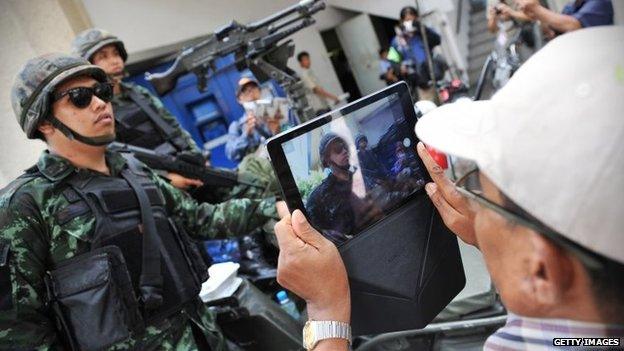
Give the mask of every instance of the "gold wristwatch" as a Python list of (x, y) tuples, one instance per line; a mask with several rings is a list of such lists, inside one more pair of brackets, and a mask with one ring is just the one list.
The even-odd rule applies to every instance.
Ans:
[(314, 348), (319, 341), (326, 339), (331, 339), (335, 338), (340, 339), (346, 339), (351, 345), (351, 326), (347, 323), (335, 321), (307, 321), (303, 330), (303, 345), (305, 349), (309, 351), (314, 349)]

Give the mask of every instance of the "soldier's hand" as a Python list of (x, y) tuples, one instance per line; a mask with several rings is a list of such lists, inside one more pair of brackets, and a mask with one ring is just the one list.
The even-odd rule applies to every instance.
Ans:
[(425, 185), (426, 192), (439, 212), (446, 226), (452, 231), (461, 239), (468, 244), (477, 246), (474, 225), (475, 212), (467, 199), (458, 192), (451, 180), (446, 177), (443, 170), (430, 155), (422, 142), (419, 142), (417, 148), (418, 153), (432, 178), (433, 182)]
[(336, 246), (324, 237), (310, 225), (300, 210), (296, 210), (292, 215), (286, 216), (274, 226), (280, 249), (277, 279), (280, 285), (306, 300), (308, 315), (311, 320), (329, 320), (350, 322), (350, 302), (349, 287), (346, 270)]
[(177, 188), (185, 190), (192, 186), (198, 187), (203, 186), (203, 182), (200, 180), (187, 178), (179, 174), (171, 172), (167, 172), (167, 177), (172, 185)]

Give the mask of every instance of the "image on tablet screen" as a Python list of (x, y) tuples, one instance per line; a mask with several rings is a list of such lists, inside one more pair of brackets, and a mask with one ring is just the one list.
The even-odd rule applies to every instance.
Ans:
[(424, 186), (424, 171), (420, 166), (416, 152), (416, 143), (406, 131), (413, 127), (407, 125), (398, 94), (393, 94), (348, 114), (335, 118), (331, 122), (281, 144), (310, 221), (323, 235), (338, 245), (350, 239), (397, 207), (410, 195)]

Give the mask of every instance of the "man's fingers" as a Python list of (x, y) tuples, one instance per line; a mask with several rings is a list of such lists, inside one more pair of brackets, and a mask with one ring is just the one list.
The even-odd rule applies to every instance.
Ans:
[(293, 246), (293, 242), (299, 241), (298, 237), (294, 233), (292, 227), (291, 218), (290, 214), (288, 214), (278, 222), (275, 224), (274, 229), (278, 244), (281, 250), (287, 249)]
[(422, 142), (419, 142), (417, 146), (417, 150), (432, 179), (436, 184), (441, 194), (445, 198), (445, 202), (449, 203), (455, 209), (463, 213), (469, 209), (467, 200), (457, 191), (452, 181), (444, 174), (444, 170), (435, 162)]
[(295, 210), (292, 215), (292, 226), (295, 234), (304, 242), (318, 249), (323, 239), (324, 239), (318, 231), (312, 227), (305, 217), (303, 213), (299, 210)]
[(287, 206), (285, 201), (279, 201), (277, 202), (276, 203), (276, 208), (279, 218), (282, 219), (290, 215), (290, 213)]
[(444, 222), (448, 228), (455, 232), (457, 228), (455, 228), (459, 220), (464, 216), (449, 204), (441, 193), (435, 183), (428, 183), (425, 187), (427, 193), (431, 199), (434, 205), (437, 209)]

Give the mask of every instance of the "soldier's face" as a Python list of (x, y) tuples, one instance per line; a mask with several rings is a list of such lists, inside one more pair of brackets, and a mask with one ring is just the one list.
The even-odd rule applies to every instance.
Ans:
[(361, 140), (358, 144), (359, 149), (364, 150), (367, 148), (367, 141), (363, 140)]
[[(64, 96), (52, 104), (52, 112), (55, 117), (73, 130), (84, 136), (93, 137), (112, 134), (115, 128), (112, 107), (111, 103), (105, 102), (95, 95), (92, 96), (89, 104), (83, 108), (76, 107), (70, 100), (69, 95)], [(93, 87), (98, 81), (88, 76), (81, 76), (69, 80), (61, 84), (56, 88), (55, 93), (61, 93), (73, 88), (82, 87)]]
[(99, 50), (92, 56), (91, 60), (93, 64), (98, 66), (102, 68), (108, 75), (117, 76), (122, 74), (125, 67), (124, 62), (118, 50), (116, 45), (111, 44), (106, 46), (105, 46)]
[(330, 149), (330, 160), (335, 164), (341, 167), (349, 166), (349, 153), (347, 145), (343, 142), (339, 140), (331, 142)]

